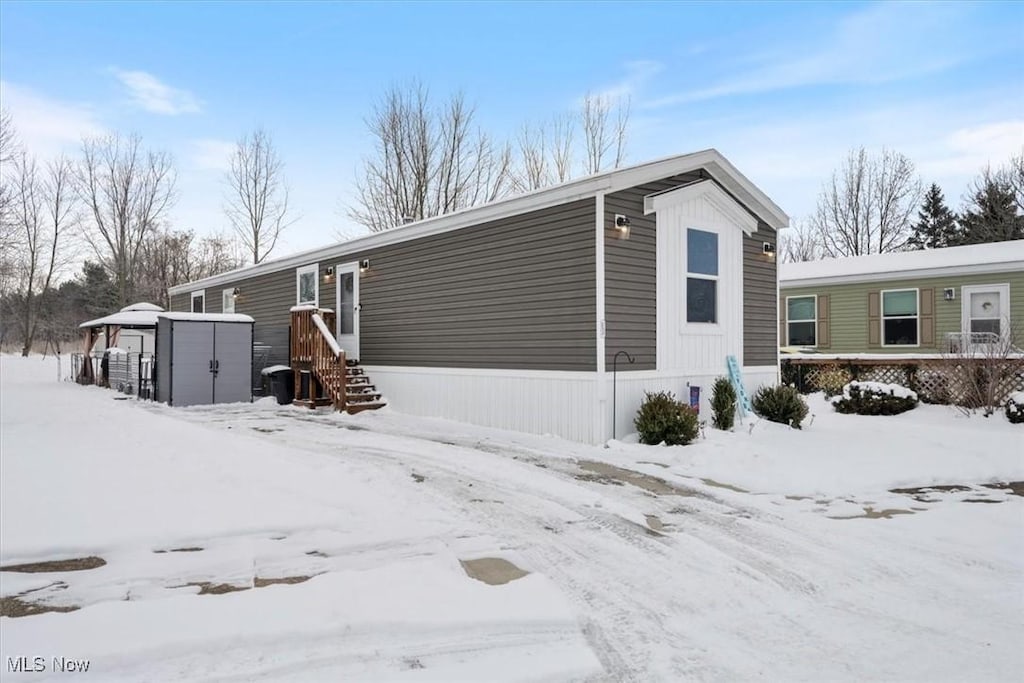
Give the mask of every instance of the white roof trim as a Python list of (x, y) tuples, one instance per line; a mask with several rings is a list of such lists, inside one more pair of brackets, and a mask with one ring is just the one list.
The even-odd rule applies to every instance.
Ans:
[(445, 232), (595, 196), (599, 192), (609, 193), (633, 187), (664, 178), (702, 169), (768, 225), (777, 230), (789, 226), (789, 217), (770, 199), (715, 149), (670, 157), (626, 168), (612, 170), (483, 205), (469, 208), (320, 248), (242, 268), (201, 280), (169, 288), (169, 293), (175, 295), (232, 282), (268, 273), (281, 271), (358, 252)]
[(729, 223), (741, 228), (749, 237), (757, 228), (757, 219), (745, 210), (743, 206), (711, 180), (701, 180), (678, 188), (649, 195), (644, 198), (644, 215), (659, 211), (664, 208), (686, 202), (701, 197), (707, 200), (718, 211), (723, 214)]

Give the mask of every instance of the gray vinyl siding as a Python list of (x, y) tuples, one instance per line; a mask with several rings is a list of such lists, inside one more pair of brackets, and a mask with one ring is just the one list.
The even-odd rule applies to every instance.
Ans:
[[(635, 363), (627, 366), (629, 370), (656, 370), (656, 214), (644, 215), (644, 196), (676, 187), (701, 178), (699, 173), (677, 176), (606, 195), (605, 200), (605, 274), (606, 366), (612, 368), (614, 356), (620, 350), (628, 352), (635, 359)], [(630, 235), (628, 240), (619, 239), (614, 226), (614, 218), (617, 213), (630, 218)]]
[(744, 236), (744, 355), (743, 364), (747, 366), (759, 366), (778, 365), (778, 347), (777, 260), (766, 258), (763, 253), (763, 243), (768, 242), (775, 245), (777, 240), (776, 232), (760, 220), (757, 231), (751, 236)]
[[(370, 271), (360, 274), (360, 362), (371, 365), (592, 371), (596, 369), (596, 314), (594, 222), (595, 200), (590, 198), (538, 211), (379, 248), (349, 253), (319, 261), (320, 307), (335, 308), (336, 279), (325, 284), (324, 271), (328, 267), (370, 258)], [(239, 287), (235, 311), (255, 318), (255, 341), (272, 345), (272, 362), (288, 362), (289, 309), (296, 304), (296, 267), (284, 270), (222, 284), (207, 292), (208, 311), (213, 292), (220, 308), (220, 292), (227, 287)], [(172, 297), (173, 310), (189, 310), (189, 294)]]

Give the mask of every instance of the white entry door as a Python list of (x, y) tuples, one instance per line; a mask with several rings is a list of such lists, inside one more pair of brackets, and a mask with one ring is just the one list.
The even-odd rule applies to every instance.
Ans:
[(962, 306), (962, 329), (965, 339), (969, 339), (971, 344), (993, 343), (1000, 339), (1005, 339), (1009, 333), (1009, 284), (996, 284), (994, 285), (985, 285), (963, 286), (961, 290)]
[(336, 337), (339, 344), (345, 352), (346, 359), (359, 360), (359, 276), (360, 272), (358, 262), (336, 265), (337, 290), (336, 303)]

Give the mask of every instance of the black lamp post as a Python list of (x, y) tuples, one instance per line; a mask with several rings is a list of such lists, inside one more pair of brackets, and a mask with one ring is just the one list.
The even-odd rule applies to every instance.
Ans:
[(624, 350), (620, 350), (613, 356), (613, 440), (616, 436), (617, 400), (617, 360), (620, 355), (624, 355), (630, 365), (636, 361), (629, 353)]

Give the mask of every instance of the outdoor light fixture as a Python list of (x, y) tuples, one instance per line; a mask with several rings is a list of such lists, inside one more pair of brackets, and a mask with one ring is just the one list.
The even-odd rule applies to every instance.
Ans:
[(770, 261), (774, 261), (776, 257), (776, 247), (773, 243), (765, 242), (763, 244), (763, 255)]
[(325, 280), (330, 280), (334, 275), (334, 266), (330, 266), (325, 269), (324, 274)]
[(630, 231), (630, 220), (626, 215), (616, 214), (614, 221), (615, 227), (618, 233), (619, 239), (629, 239)]
[(235, 287), (232, 292), (232, 297), (237, 299), (239, 297), (240, 293), (240, 289), (237, 287)]
[(953, 301), (955, 298), (955, 288), (944, 288), (944, 299), (947, 301)]
[(369, 270), (370, 266), (370, 259), (364, 259), (360, 261), (360, 273), (364, 273)]

